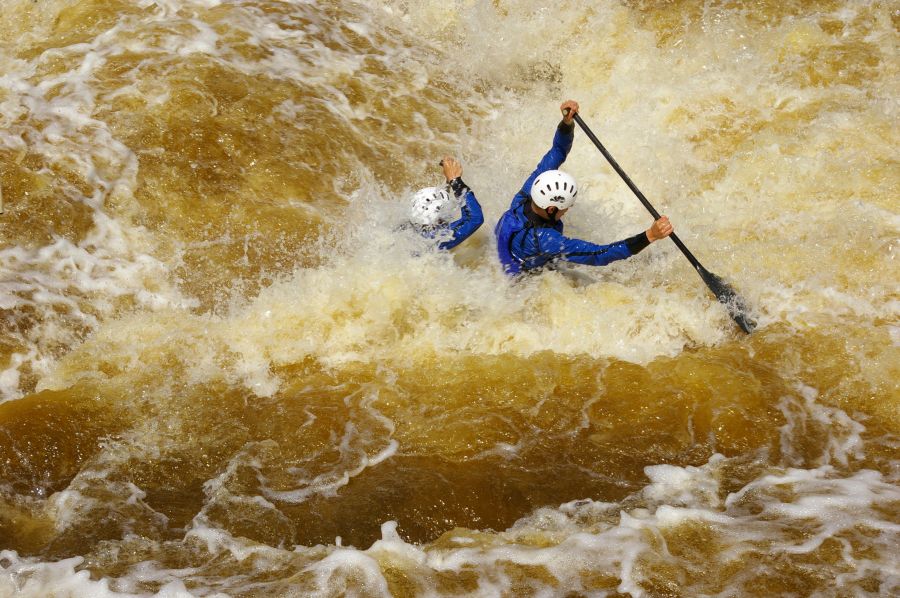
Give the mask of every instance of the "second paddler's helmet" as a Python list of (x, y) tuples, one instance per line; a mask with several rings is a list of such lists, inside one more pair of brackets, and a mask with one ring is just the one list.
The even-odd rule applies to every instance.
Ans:
[(420, 227), (430, 227), (449, 222), (457, 206), (455, 201), (444, 187), (427, 187), (416, 192), (412, 199), (410, 209), (410, 222)]
[(552, 206), (561, 210), (566, 209), (574, 205), (577, 192), (577, 186), (573, 177), (567, 173), (559, 170), (549, 170), (540, 174), (533, 182), (530, 194), (532, 199), (540, 208), (545, 209)]

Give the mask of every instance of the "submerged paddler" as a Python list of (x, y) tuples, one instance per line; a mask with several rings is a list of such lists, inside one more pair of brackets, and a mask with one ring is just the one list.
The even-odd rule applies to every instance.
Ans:
[[(446, 156), (439, 162), (447, 182), (446, 187), (430, 187), (419, 190), (413, 197), (410, 208), (410, 222), (423, 236), (441, 240), (438, 249), (452, 249), (469, 237), (482, 225), (484, 219), (481, 207), (472, 191), (461, 179), (463, 170), (461, 164), (452, 156)], [(458, 219), (452, 221), (458, 210), (462, 213)], [(452, 197), (448, 189), (454, 193)]]
[(495, 228), (499, 257), (506, 272), (511, 275), (532, 271), (562, 261), (588, 265), (601, 266), (635, 255), (652, 243), (671, 234), (674, 229), (666, 216), (662, 216), (648, 229), (629, 238), (607, 245), (603, 245), (564, 236), (562, 218), (575, 202), (578, 187), (572, 176), (558, 169), (564, 162), (572, 147), (574, 136), (574, 117), (580, 108), (577, 102), (569, 99), (560, 106), (563, 117), (556, 130), (551, 148), (544, 156), (513, 199), (509, 209), (502, 215)]

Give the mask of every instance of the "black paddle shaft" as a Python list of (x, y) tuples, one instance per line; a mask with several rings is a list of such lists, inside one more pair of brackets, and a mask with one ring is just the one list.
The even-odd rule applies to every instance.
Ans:
[[(705, 269), (675, 233), (668, 235), (695, 269), (708, 287), (721, 303), (725, 305), (730, 315), (745, 333), (750, 334), (757, 324), (747, 314), (748, 310), (742, 298), (721, 278)], [(657, 221), (661, 216), (607, 150), (582, 119), (579, 114), (575, 112), (574, 119), (589, 138), (653, 217)]]

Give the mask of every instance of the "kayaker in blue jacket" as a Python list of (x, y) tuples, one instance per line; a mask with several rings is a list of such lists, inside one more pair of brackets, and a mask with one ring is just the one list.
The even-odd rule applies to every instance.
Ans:
[[(463, 170), (461, 164), (452, 156), (445, 156), (440, 162), (447, 183), (447, 187), (430, 187), (419, 190), (413, 197), (410, 209), (410, 222), (423, 236), (442, 240), (437, 247), (441, 249), (452, 249), (469, 237), (480, 227), (484, 220), (482, 209), (474, 194), (461, 179)], [(451, 222), (458, 208), (461, 213), (460, 217)], [(448, 188), (452, 191), (455, 197), (451, 197)]]
[(499, 258), (506, 272), (512, 275), (535, 270), (559, 261), (600, 266), (635, 255), (651, 243), (670, 235), (674, 229), (665, 215), (656, 220), (650, 228), (632, 237), (607, 245), (601, 245), (564, 236), (562, 218), (575, 202), (577, 187), (574, 178), (558, 169), (564, 162), (572, 146), (574, 138), (574, 116), (579, 110), (578, 102), (568, 100), (560, 106), (563, 118), (556, 130), (552, 146), (515, 196), (508, 210), (502, 215), (495, 228)]

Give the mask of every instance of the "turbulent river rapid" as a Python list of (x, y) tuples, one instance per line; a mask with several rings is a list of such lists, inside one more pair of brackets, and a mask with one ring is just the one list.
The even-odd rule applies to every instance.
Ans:
[[(611, 0), (547, 3), (525, 0), (0, 0), (0, 597), (591, 597), (900, 596), (900, 159), (900, 4), (876, 0)], [(516, 281), (502, 274), (492, 227), (551, 142), (564, 99), (578, 100), (583, 119), (703, 264), (738, 290), (759, 326), (750, 336), (740, 331), (670, 240), (607, 267), (548, 271)], [(568, 235), (607, 244), (646, 229), (653, 219), (578, 128), (565, 169), (579, 181), (578, 203), (565, 217)], [(448, 253), (403, 227), (411, 192), (443, 181), (437, 161), (454, 154), (484, 209), (486, 224), (460, 247)]]

